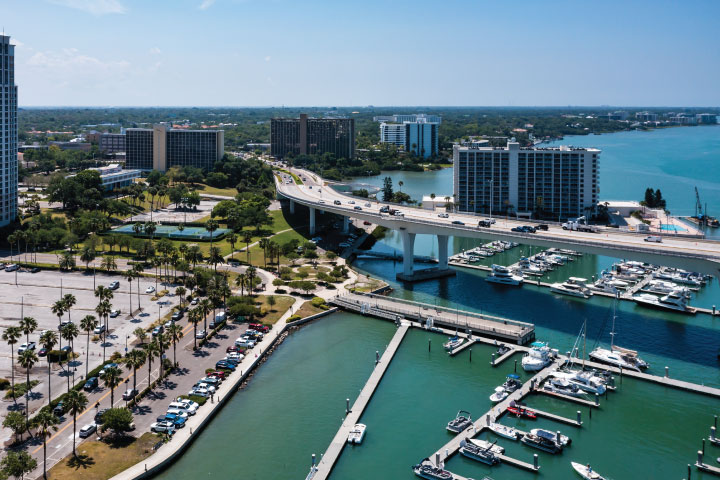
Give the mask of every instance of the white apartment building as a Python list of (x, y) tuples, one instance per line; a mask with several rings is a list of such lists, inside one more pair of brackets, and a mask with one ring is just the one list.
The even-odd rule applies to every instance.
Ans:
[(593, 214), (599, 196), (598, 170), (600, 150), (592, 148), (555, 147), (535, 148), (521, 148), (517, 142), (508, 142), (507, 147), (480, 147), (455, 145), (453, 153), (453, 192), (459, 211), (504, 215), (510, 212), (527, 217), (532, 215), (555, 219), (563, 219)]
[(10, 44), (10, 36), (0, 35), (0, 227), (10, 224), (17, 216), (18, 178), (17, 147), (18, 142), (17, 121), (17, 87), (14, 80), (14, 45)]
[(428, 121), (426, 117), (419, 115), (396, 115), (392, 118), (411, 118), (415, 121), (405, 120), (393, 123), (383, 122), (380, 126), (380, 139), (381, 143), (391, 143), (400, 147), (409, 152), (413, 152), (418, 156), (426, 158), (437, 155), (439, 150), (438, 129), (438, 123)]

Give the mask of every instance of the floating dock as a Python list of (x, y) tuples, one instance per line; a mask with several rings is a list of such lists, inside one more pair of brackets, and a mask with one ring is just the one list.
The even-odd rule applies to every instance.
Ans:
[(463, 344), (448, 353), (451, 357), (456, 355), (467, 348), (471, 346), (475, 343), (475, 339), (473, 338), (467, 338), (467, 341), (463, 343)]

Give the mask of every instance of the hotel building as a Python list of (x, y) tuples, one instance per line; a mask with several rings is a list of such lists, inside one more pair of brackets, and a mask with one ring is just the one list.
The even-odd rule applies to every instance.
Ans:
[(175, 166), (183, 167), (190, 166), (209, 171), (213, 169), (215, 162), (220, 160), (224, 154), (224, 130), (196, 130), (174, 129), (161, 125), (157, 125), (152, 129), (127, 128), (125, 141), (126, 153), (126, 168), (130, 169), (166, 171)]
[(308, 155), (329, 153), (334, 154), (336, 158), (353, 158), (355, 154), (355, 131), (354, 118), (309, 118), (307, 114), (300, 114), (300, 118), (296, 119), (286, 118), (271, 118), (271, 155), (280, 158), (290, 155), (299, 155), (304, 154)]
[(0, 35), (0, 227), (5, 226), (14, 221), (17, 215), (18, 181), (18, 165), (17, 161), (18, 143), (17, 120), (17, 88), (14, 77), (14, 45), (10, 44), (10, 36)]

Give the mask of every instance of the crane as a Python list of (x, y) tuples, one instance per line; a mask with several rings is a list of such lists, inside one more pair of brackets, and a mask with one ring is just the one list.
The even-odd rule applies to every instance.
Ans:
[(695, 207), (696, 211), (695, 217), (699, 220), (703, 221), (703, 210), (702, 205), (699, 194), (698, 188), (695, 185), (696, 205)]

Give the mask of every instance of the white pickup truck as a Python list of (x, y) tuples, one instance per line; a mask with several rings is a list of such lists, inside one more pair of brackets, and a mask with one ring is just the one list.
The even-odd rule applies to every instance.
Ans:
[(598, 227), (592, 225), (588, 225), (574, 221), (569, 221), (562, 224), (562, 229), (567, 230), (583, 232), (588, 232), (595, 233), (599, 232)]

